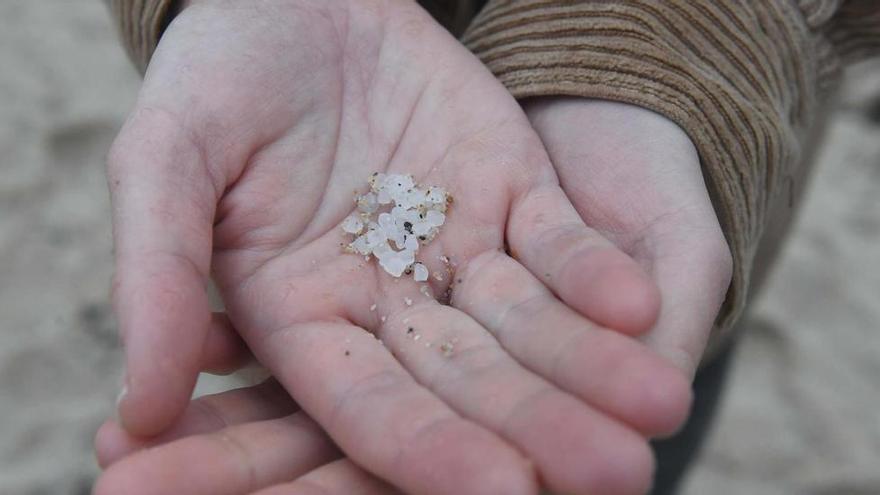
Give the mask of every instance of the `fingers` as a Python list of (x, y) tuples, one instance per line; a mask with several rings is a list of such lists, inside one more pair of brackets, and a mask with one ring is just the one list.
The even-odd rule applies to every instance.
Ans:
[(338, 457), (339, 453), (317, 425), (303, 413), (297, 413), (283, 418), (232, 426), (213, 433), (192, 436), (152, 449), (143, 450), (116, 463), (99, 478), (93, 493), (100, 495), (122, 494), (137, 495), (184, 493), (191, 495), (233, 495), (249, 493), (270, 485), (290, 480)]
[(354, 464), (349, 459), (340, 459), (320, 467), (312, 471), (290, 483), (274, 486), (258, 492), (253, 495), (397, 495), (402, 493), (397, 489), (385, 483)]
[(587, 318), (601, 325), (632, 335), (639, 335), (650, 329), (658, 316), (660, 305), (660, 294), (655, 284), (638, 264), (595, 231), (586, 226), (557, 185), (534, 188), (514, 203), (508, 227), (508, 240), (512, 256), (523, 263), (534, 275), (555, 292), (558, 297)]
[(246, 344), (233, 326), (225, 313), (214, 312), (211, 318), (210, 328), (206, 337), (201, 359), (201, 370), (213, 374), (229, 374), (241, 368), (252, 360), (252, 356)]
[[(651, 255), (654, 259), (654, 275), (664, 295), (663, 308), (655, 329), (644, 338), (645, 343), (678, 367), (686, 377), (692, 379), (700, 363), (716, 318), (729, 288), (732, 265), (731, 254), (716, 222), (714, 236), (709, 234), (708, 241), (692, 241), (698, 236), (670, 236), (657, 243)], [(683, 273), (689, 274), (682, 278)]]
[(524, 366), (608, 414), (625, 422), (647, 435), (662, 435), (672, 433), (685, 420), (690, 404), (690, 389), (688, 381), (676, 369), (645, 346), (616, 332), (601, 328), (577, 314), (553, 296), (540, 282), (514, 260), (495, 251), (472, 260), (457, 272), (458, 281), (453, 291), (453, 304), (469, 314), (495, 335), (503, 347)]
[(249, 422), (272, 419), (291, 414), (298, 408), (286, 392), (273, 378), (256, 386), (241, 388), (211, 395), (204, 396), (192, 401), (180, 419), (159, 436), (147, 438), (133, 436), (114, 421), (107, 421), (98, 430), (95, 440), (96, 453), (99, 464), (103, 469), (125, 456), (142, 449), (168, 443), (178, 439), (193, 435), (217, 431), (228, 426)]
[(216, 195), (214, 186), (197, 149), (191, 145), (174, 121), (158, 111), (141, 110), (128, 121), (114, 144), (108, 159), (108, 179), (112, 202), (116, 269), (113, 296), (121, 332), (126, 349), (127, 380), (118, 406), (121, 422), (132, 433), (144, 435), (156, 434), (171, 423), (184, 409), (189, 400), (200, 366), (200, 358), (210, 321), (206, 282), (210, 262), (212, 221)]
[(653, 461), (646, 441), (636, 433), (603, 415), (519, 365), (484, 328), (463, 312), (431, 301), (416, 304), (387, 318), (380, 334), (384, 343), (415, 378), (462, 415), (494, 431), (515, 446), (534, 462), (546, 487), (554, 492), (580, 494), (641, 494), (647, 489), (651, 478)]
[(700, 359), (713, 323), (728, 287), (730, 271), (730, 254), (707, 190), (697, 150), (686, 133), (674, 122), (655, 112), (624, 103), (574, 98), (531, 100), (526, 109), (550, 156), (565, 191), (577, 211), (588, 224), (600, 229), (650, 269), (650, 275), (662, 292), (662, 309), (658, 320), (645, 342), (691, 377)]
[(430, 392), (417, 384), (372, 335), (357, 327), (343, 323), (307, 323), (270, 333), (259, 342), (251, 342), (255, 354), (273, 373), (304, 409), (318, 422), (353, 461), (409, 493), (432, 494), (535, 494), (537, 488), (533, 473), (524, 458), (495, 435), (460, 417)]

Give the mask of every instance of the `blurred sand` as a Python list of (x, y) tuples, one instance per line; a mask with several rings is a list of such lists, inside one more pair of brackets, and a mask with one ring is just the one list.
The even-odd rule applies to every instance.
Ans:
[[(92, 435), (102, 418), (111, 411), (122, 366), (106, 295), (111, 272), (108, 200), (103, 178), (103, 156), (135, 95), (140, 81), (120, 50), (101, 3), (96, 0), (8, 0), (0, 3), (0, 276), (0, 308), (3, 342), (0, 346), (0, 495), (87, 494), (96, 471), (91, 452)], [(793, 494), (880, 494), (880, 254), (880, 64), (863, 67), (849, 83), (841, 111), (836, 115), (812, 191), (790, 246), (752, 316), (752, 332), (745, 337), (720, 421), (685, 491), (688, 495)], [(874, 122), (868, 118), (871, 102)]]

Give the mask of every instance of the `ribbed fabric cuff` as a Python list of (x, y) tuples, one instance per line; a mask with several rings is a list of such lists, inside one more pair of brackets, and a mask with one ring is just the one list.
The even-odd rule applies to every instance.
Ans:
[(880, 0), (859, 0), (845, 3), (838, 14), (830, 24), (826, 35), (842, 58), (845, 63), (853, 63), (871, 57), (880, 56)]
[(734, 278), (711, 339), (716, 341), (729, 330), (745, 306), (751, 267), (767, 214), (768, 199), (785, 185), (799, 159), (799, 141), (810, 119), (818, 86), (816, 45), (797, 5), (780, 2), (694, 2), (690, 0), (644, 1), (604, 1), (492, 0), (475, 20), (463, 39), (516, 97), (567, 95), (621, 101), (651, 109), (673, 120), (687, 132), (699, 151), (706, 181), (734, 258)]

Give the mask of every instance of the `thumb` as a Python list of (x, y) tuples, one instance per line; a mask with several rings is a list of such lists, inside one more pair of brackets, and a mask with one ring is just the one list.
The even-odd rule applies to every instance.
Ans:
[(113, 288), (113, 299), (125, 348), (127, 373), (118, 405), (121, 424), (135, 435), (153, 435), (167, 427), (181, 414), (189, 400), (199, 372), (201, 353), (211, 319), (206, 289), (212, 246), (211, 234), (217, 193), (200, 152), (171, 114), (152, 109), (140, 109), (133, 114), (115, 141), (108, 157), (108, 183), (111, 194), (116, 270)]

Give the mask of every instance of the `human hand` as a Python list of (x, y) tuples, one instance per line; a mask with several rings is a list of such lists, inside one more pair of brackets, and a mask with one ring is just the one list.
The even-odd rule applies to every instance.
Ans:
[(105, 468), (114, 464), (114, 472), (127, 475), (115, 480), (116, 493), (142, 493), (144, 480), (148, 480), (151, 493), (221, 494), (258, 492), (262, 495), (287, 493), (390, 494), (399, 492), (343, 457), (319, 426), (297, 407), (289, 395), (273, 378), (259, 385), (201, 397), (192, 401), (174, 425), (156, 438), (144, 439), (132, 436), (112, 420), (104, 422), (96, 437), (96, 448), (99, 464)]
[[(560, 300), (593, 321), (634, 334), (649, 327), (656, 316), (656, 290), (630, 259), (584, 225), (560, 189), (539, 140), (512, 98), (471, 55), (411, 2), (320, 2), (269, 0), (260, 2), (195, 2), (170, 25), (151, 63), (137, 107), (113, 147), (108, 172), (113, 201), (117, 267), (114, 295), (127, 354), (128, 388), (119, 405), (121, 422), (132, 434), (155, 435), (173, 422), (186, 405), (198, 372), (210, 358), (211, 317), (204, 288), (210, 271), (217, 280), (231, 321), (258, 358), (354, 462), (407, 491), (422, 493), (529, 493), (536, 489), (530, 459), (548, 487), (566, 492), (639, 493), (650, 482), (651, 456), (642, 436), (675, 428), (687, 409), (688, 387), (672, 368), (633, 341), (582, 318)], [(421, 183), (446, 187), (457, 199), (441, 235), (419, 253), (432, 272), (446, 273), (439, 255), (451, 256), (458, 264), (454, 274), (429, 283), (429, 295), (451, 292), (452, 308), (424, 295), (414, 281), (393, 279), (361, 257), (341, 252), (341, 221), (352, 209), (352, 194), (374, 170), (413, 174)], [(129, 477), (118, 470), (101, 484), (109, 492)], [(387, 348), (380, 346), (364, 328), (381, 337)], [(506, 241), (517, 260), (503, 254)]]
[(704, 182), (697, 153), (690, 139), (675, 123), (656, 113), (629, 104), (570, 97), (551, 97), (526, 100), (524, 109), (547, 149), (563, 189), (585, 222), (639, 262), (660, 288), (662, 303), (659, 319), (653, 329), (642, 338), (652, 348), (677, 366), (688, 379), (692, 378), (701, 359), (711, 330), (730, 283), (732, 259)]

